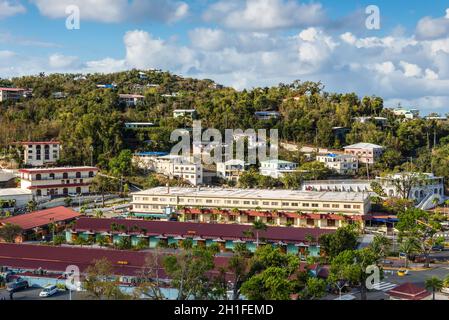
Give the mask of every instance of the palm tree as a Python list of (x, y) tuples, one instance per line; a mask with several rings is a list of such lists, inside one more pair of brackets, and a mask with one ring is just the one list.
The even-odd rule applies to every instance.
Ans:
[(443, 286), (443, 281), (437, 277), (433, 276), (435, 277), (433, 277), (426, 279), (425, 284), (426, 289), (428, 289), (432, 291), (433, 300), (435, 300), (435, 292), (441, 290)]
[(392, 243), (392, 241), (385, 236), (383, 235), (376, 235), (374, 238), (372, 245), (373, 250), (380, 256), (378, 257), (384, 258), (388, 253), (391, 247)]
[(105, 215), (104, 214), (102, 210), (97, 210), (99, 209), (95, 210), (95, 217), (97, 218), (101, 218)]
[(405, 254), (405, 268), (409, 267), (408, 266), (408, 257), (419, 250), (419, 245), (418, 241), (414, 238), (408, 238), (403, 242), (402, 242), (399, 249), (400, 251), (401, 252)]
[(267, 225), (261, 221), (259, 220), (257, 220), (253, 222), (253, 224), (252, 229), (255, 231), (256, 235), (256, 247), (260, 246), (259, 245), (259, 231), (266, 231), (267, 229)]

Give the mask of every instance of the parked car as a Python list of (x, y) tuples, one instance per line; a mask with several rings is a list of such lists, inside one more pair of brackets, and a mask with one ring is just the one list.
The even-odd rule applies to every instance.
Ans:
[(445, 247), (442, 245), (436, 245), (432, 247), (432, 251), (439, 251), (441, 252), (445, 250)]
[(15, 292), (30, 288), (29, 287), (29, 282), (21, 278), (17, 278), (14, 282), (11, 282), (7, 284), (7, 291), (10, 292)]
[(58, 292), (58, 290), (57, 286), (53, 285), (49, 285), (45, 287), (44, 288), (41, 292), (40, 291), (39, 297), (48, 297), (52, 296)]

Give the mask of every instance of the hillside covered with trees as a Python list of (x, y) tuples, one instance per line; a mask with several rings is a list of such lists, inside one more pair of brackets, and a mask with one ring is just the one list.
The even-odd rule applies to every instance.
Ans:
[[(0, 87), (16, 87), (33, 89), (33, 97), (19, 102), (2, 102), (0, 106), (0, 148), (4, 150), (13, 142), (27, 140), (58, 140), (62, 142), (62, 164), (90, 164), (92, 155), (94, 163), (107, 170), (111, 159), (117, 156), (123, 148), (135, 151), (169, 151), (171, 144), (169, 137), (173, 129), (190, 126), (191, 119), (173, 118), (173, 109), (196, 109), (203, 128), (217, 128), (221, 130), (228, 128), (277, 128), (282, 140), (302, 145), (316, 145), (329, 148), (340, 148), (345, 145), (360, 142), (376, 143), (387, 148), (376, 169), (380, 171), (399, 169), (407, 170), (412, 169), (427, 172), (432, 171), (449, 179), (449, 122), (420, 119), (405, 121), (386, 108), (381, 97), (359, 97), (354, 93), (328, 93), (321, 83), (295, 81), (291, 84), (280, 84), (274, 87), (239, 91), (217, 85), (211, 80), (199, 80), (184, 78), (165, 72), (132, 70), (125, 72), (110, 74), (57, 74), (20, 77), (9, 80), (0, 79)], [(133, 108), (119, 102), (120, 93), (144, 94), (145, 99)], [(156, 127), (135, 131), (125, 129), (124, 122), (154, 122)], [(377, 125), (373, 122), (361, 123), (353, 119), (362, 116), (382, 116), (388, 119), (388, 125)], [(279, 111), (282, 117), (277, 120), (259, 120), (253, 115), (257, 111)], [(346, 136), (335, 134), (335, 127), (348, 128)], [(96, 88), (100, 84), (115, 84), (115, 89)], [(56, 98), (54, 93), (62, 93), (64, 98)], [(284, 157), (296, 157), (290, 153)]]

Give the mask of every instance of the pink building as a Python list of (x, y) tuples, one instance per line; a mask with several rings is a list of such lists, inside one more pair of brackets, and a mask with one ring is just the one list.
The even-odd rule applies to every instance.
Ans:
[(374, 164), (382, 155), (384, 148), (381, 146), (369, 143), (359, 143), (344, 147), (345, 154), (352, 155), (357, 157), (360, 163)]

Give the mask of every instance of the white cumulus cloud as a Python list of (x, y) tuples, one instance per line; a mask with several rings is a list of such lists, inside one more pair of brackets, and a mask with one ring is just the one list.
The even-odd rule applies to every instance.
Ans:
[(12, 16), (26, 12), (26, 8), (18, 2), (14, 0), (10, 1), (11, 0), (0, 0), (0, 19)]

